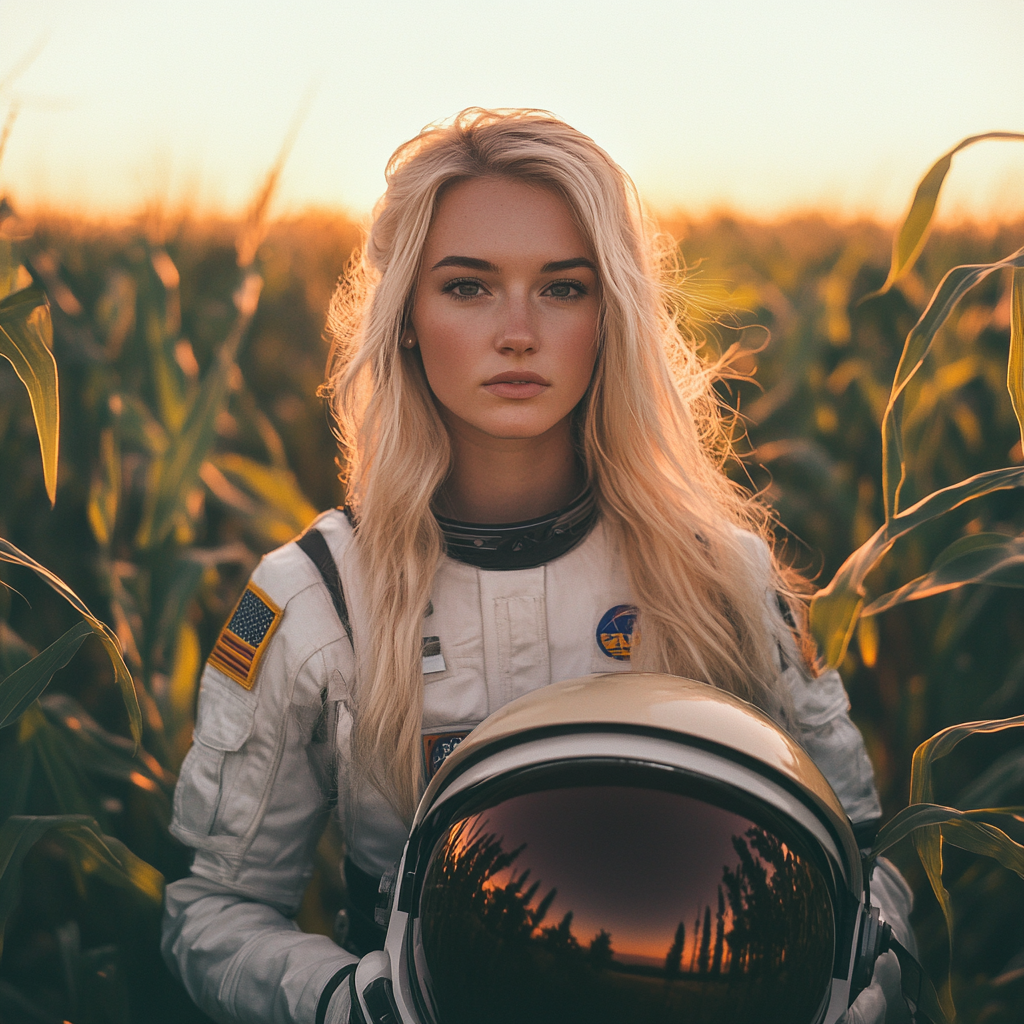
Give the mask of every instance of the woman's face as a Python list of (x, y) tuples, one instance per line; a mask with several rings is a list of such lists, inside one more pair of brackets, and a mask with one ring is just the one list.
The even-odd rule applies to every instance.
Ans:
[(593, 256), (579, 234), (565, 202), (552, 191), (505, 177), (467, 179), (450, 187), (439, 204), (424, 247), (412, 311), (412, 336), (418, 344), (427, 378), (449, 430), (501, 439), (538, 438), (564, 424), (590, 384), (596, 353), (600, 302), (599, 285)]

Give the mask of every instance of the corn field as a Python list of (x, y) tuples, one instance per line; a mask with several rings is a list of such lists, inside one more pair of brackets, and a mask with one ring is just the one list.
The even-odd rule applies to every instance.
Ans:
[[(242, 224), (202, 222), (151, 210), (131, 228), (55, 220), (29, 224), (5, 201), (0, 211), (0, 453), (0, 1022), (205, 1021), (167, 974), (157, 948), (162, 884), (187, 872), (187, 853), (166, 832), (175, 775), (190, 744), (200, 668), (259, 555), (298, 534), (318, 511), (343, 501), (333, 443), (317, 391), (327, 354), (321, 334), (328, 297), (359, 235), (354, 223), (324, 214), (268, 223), (276, 168)], [(926, 176), (894, 249), (891, 232), (869, 223), (840, 225), (814, 218), (768, 225), (722, 218), (664, 223), (680, 242), (693, 314), (703, 317), (709, 358), (731, 348), (737, 377), (720, 385), (743, 456), (728, 471), (770, 498), (789, 557), (822, 587), (811, 624), (825, 660), (840, 666), (874, 763), (890, 827), (879, 840), (916, 889), (915, 924), (923, 962), (957, 1020), (994, 1024), (1024, 1020), (1024, 772), (1024, 657), (1024, 453), (1021, 448), (1024, 378), (1024, 224), (926, 232), (948, 161)], [(302, 928), (328, 933), (343, 896), (337, 836), (329, 829), (318, 848), (318, 868), (298, 918)]]

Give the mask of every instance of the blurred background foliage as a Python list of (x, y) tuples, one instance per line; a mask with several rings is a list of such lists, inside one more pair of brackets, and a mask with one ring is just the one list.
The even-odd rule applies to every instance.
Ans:
[[(142, 747), (135, 751), (110, 661), (92, 636), (15, 726), (0, 730), (0, 815), (84, 814), (171, 880), (187, 872), (187, 855), (166, 831), (175, 774), (189, 745), (200, 666), (259, 555), (302, 531), (316, 512), (344, 500), (322, 402), (314, 396), (327, 357), (322, 332), (328, 298), (360, 234), (357, 225), (339, 215), (313, 214), (272, 224), (253, 264), (263, 286), (238, 259), (236, 223), (194, 221), (149, 210), (135, 225), (115, 227), (55, 218), (29, 224), (7, 208), (0, 233), (49, 296), (61, 390), (62, 429), (57, 503), (49, 508), (30, 404), (10, 365), (0, 359), (0, 535), (60, 575), (118, 635), (138, 692), (143, 718)], [(736, 367), (751, 377), (722, 384), (723, 400), (738, 411), (736, 439), (746, 458), (729, 469), (772, 500), (791, 560), (822, 584), (882, 522), (880, 423), (905, 337), (949, 266), (1000, 259), (1021, 244), (1024, 224), (936, 230), (913, 270), (884, 296), (859, 303), (887, 279), (892, 234), (872, 223), (838, 224), (814, 217), (766, 225), (721, 217), (697, 222), (667, 216), (664, 227), (680, 240), (695, 312), (705, 310), (709, 354), (740, 344)], [(955, 722), (1024, 713), (1024, 593), (980, 585), (919, 601), (862, 621), (841, 667), (877, 772), (887, 818), (907, 804), (912, 751), (930, 734)], [(160, 909), (136, 892), (113, 884), (92, 861), (48, 835), (26, 856), (0, 962), (0, 1021), (203, 1021), (164, 970), (156, 947)], [(975, 473), (1024, 461), (1005, 382), (1011, 278), (1002, 272), (972, 291), (940, 332), (930, 360), (911, 386), (905, 427), (912, 473), (903, 504)], [(957, 917), (953, 988), (962, 1020), (996, 1024), (1024, 1019), (1024, 884), (999, 864), (946, 848), (946, 879)], [(1022, 802), (1024, 750), (1013, 731), (964, 741), (935, 768), (936, 800), (961, 807), (999, 807)], [(0, 596), (0, 677), (5, 677), (79, 621), (75, 610), (28, 570), (0, 565)], [(1024, 515), (1014, 491), (976, 501), (899, 544), (868, 580), (873, 594), (888, 591), (927, 571), (935, 555), (958, 537), (983, 532), (1021, 535)], [(918, 893), (915, 917), (923, 961), (935, 979), (948, 968), (941, 911), (908, 843), (893, 854)], [(318, 850), (319, 868), (299, 916), (304, 928), (328, 932), (340, 899), (336, 837), (328, 832)]]

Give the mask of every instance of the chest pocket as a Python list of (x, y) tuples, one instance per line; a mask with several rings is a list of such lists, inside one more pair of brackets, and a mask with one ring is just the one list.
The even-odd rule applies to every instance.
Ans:
[(546, 603), (543, 596), (535, 595), (498, 597), (494, 601), (495, 630), (498, 676), (496, 683), (496, 693), (492, 691), (492, 711), (523, 694), (551, 683), (550, 656), (547, 631)]
[[(213, 833), (221, 803), (225, 801), (225, 765), (229, 757), (236, 758), (252, 734), (255, 720), (255, 701), (243, 701), (233, 695), (226, 684), (208, 676), (204, 683), (193, 744), (183, 764), (174, 797), (174, 816), (183, 828), (198, 835), (209, 835)], [(243, 827), (230, 829), (237, 834), (245, 831)], [(208, 669), (208, 674), (216, 670)]]

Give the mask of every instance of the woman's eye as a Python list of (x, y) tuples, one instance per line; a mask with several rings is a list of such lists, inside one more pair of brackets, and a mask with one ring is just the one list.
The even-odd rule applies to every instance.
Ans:
[(586, 289), (581, 283), (568, 281), (553, 282), (547, 289), (547, 294), (554, 298), (565, 299), (580, 297), (586, 294)]
[(469, 298), (476, 297), (484, 293), (481, 285), (479, 281), (469, 280), (458, 280), (447, 283), (443, 290), (457, 298)]

